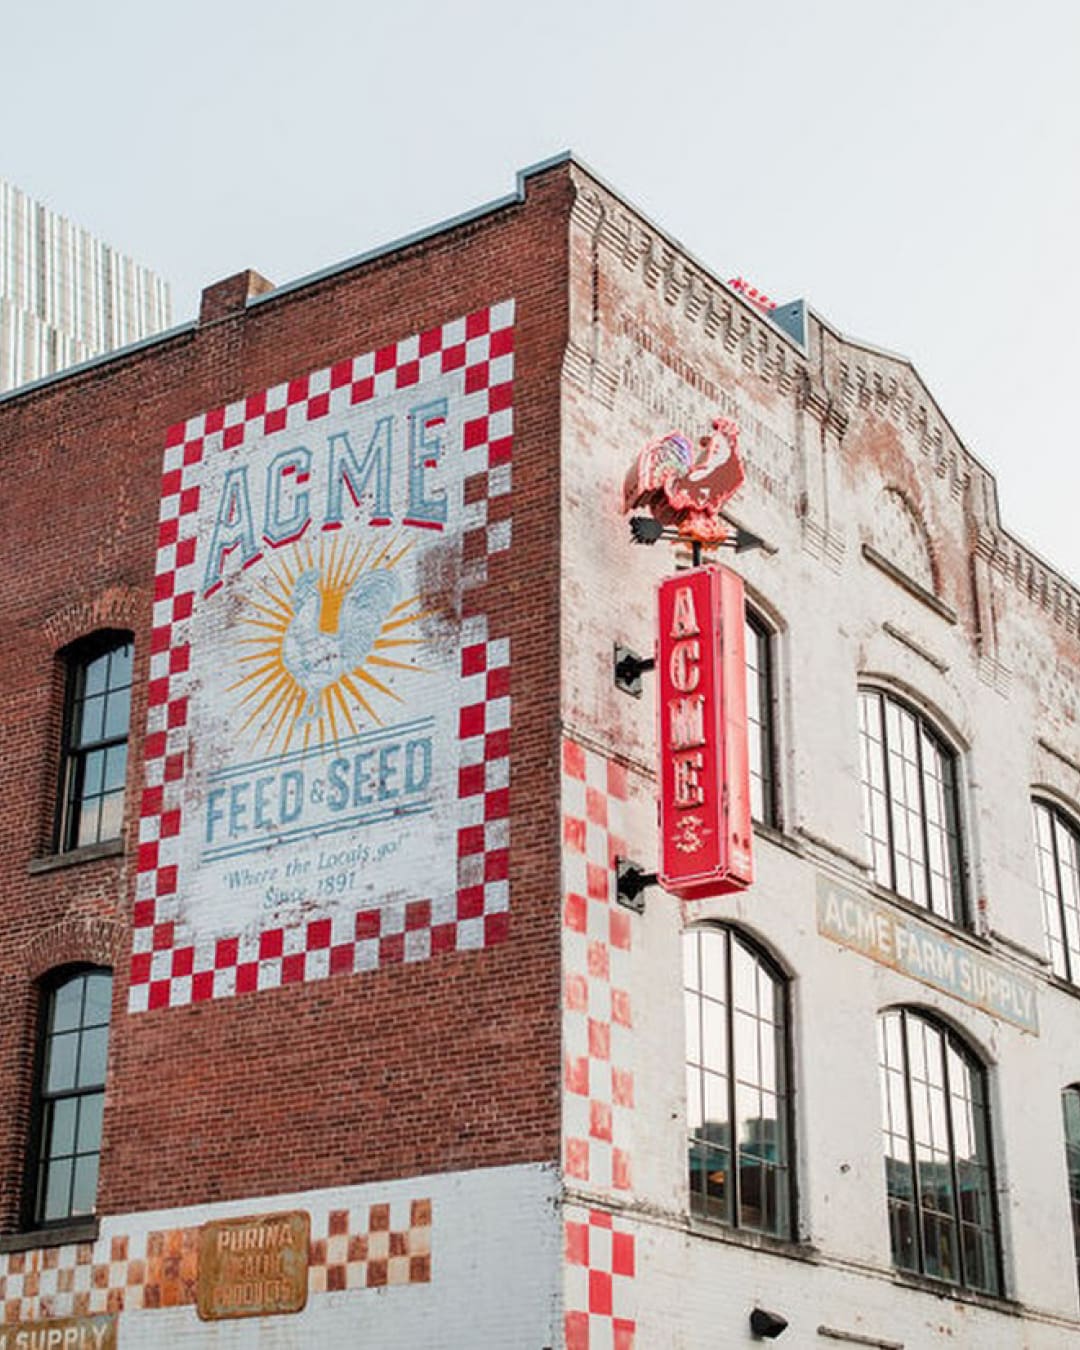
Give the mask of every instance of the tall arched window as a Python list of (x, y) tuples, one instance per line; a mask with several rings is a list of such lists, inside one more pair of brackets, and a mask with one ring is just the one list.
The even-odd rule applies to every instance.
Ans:
[(1080, 828), (1058, 809), (1045, 802), (1035, 800), (1033, 807), (1039, 866), (1039, 879), (1043, 905), (1043, 919), (1049, 956), (1055, 973), (1075, 984), (1080, 984)]
[(1064, 1121), (1065, 1149), (1074, 1251), (1078, 1282), (1080, 1286), (1080, 1086), (1074, 1084), (1064, 1091), (1062, 1100)]
[(750, 778), (751, 812), (753, 819), (768, 825), (775, 825), (777, 821), (773, 709), (772, 633), (758, 616), (747, 608), (745, 634), (748, 739), (748, 755)]
[(45, 986), (42, 1010), (40, 1051), (35, 1096), (35, 1143), (33, 1173), (27, 1207), (32, 1225), (49, 1225), (92, 1214), (95, 1206), (102, 1127), (112, 986), (111, 972), (101, 969), (66, 971)]
[(789, 1238), (792, 1234), (793, 1217), (788, 1075), (787, 984), (776, 966), (744, 936), (729, 928), (705, 927), (688, 931), (683, 938), (690, 1205), (694, 1213), (727, 1225)]
[(957, 1285), (989, 1293), (1001, 1292), (1000, 1253), (991, 1157), (985, 1075), (982, 1065), (955, 1033), (918, 1012), (903, 1008), (886, 1011), (879, 1019), (879, 1059), (882, 1089), (882, 1119), (892, 1258), (896, 1266)]
[(65, 653), (66, 693), (56, 845), (61, 852), (118, 838), (122, 830), (131, 694), (133, 646), (130, 634), (107, 630), (75, 643)]
[(964, 914), (956, 757), (930, 723), (918, 713), (880, 689), (862, 689), (860, 695), (861, 768), (864, 803), (864, 827), (875, 880), (895, 893), (953, 922), (962, 923)]

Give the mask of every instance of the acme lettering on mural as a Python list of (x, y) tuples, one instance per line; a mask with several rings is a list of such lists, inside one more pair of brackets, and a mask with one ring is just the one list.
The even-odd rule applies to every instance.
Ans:
[(60, 1319), (32, 1325), (9, 1325), (0, 1329), (0, 1350), (112, 1350), (116, 1343), (114, 1317), (104, 1315), (93, 1319)]
[[(355, 445), (348, 428), (332, 432), (317, 456), (307, 445), (294, 445), (275, 454), (262, 472), (244, 459), (232, 464), (223, 476), (203, 580), (204, 595), (210, 595), (221, 586), (228, 556), (235, 554), (242, 568), (261, 558), (265, 545), (276, 550), (301, 538), (315, 518), (326, 532), (343, 528), (348, 513), (358, 511), (365, 496), (369, 502), (368, 524), (388, 527), (393, 520), (395, 464), (405, 464), (405, 507), (400, 524), (421, 529), (443, 531), (449, 518), (446, 490), (438, 481), (448, 414), (448, 400), (441, 397), (409, 410), (406, 457), (395, 448), (395, 416), (379, 416), (370, 432), (353, 429)], [(314, 493), (321, 495), (313, 508)]]
[(1027, 1031), (1039, 1034), (1035, 985), (940, 934), (931, 927), (858, 894), (819, 874), (817, 880), (817, 931), (883, 965), (896, 969), (930, 986), (1003, 1019)]

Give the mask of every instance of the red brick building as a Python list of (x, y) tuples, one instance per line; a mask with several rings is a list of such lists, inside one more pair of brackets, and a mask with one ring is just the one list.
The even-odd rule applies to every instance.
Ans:
[[(1066, 1048), (1075, 1018), (1070, 969), (1050, 964), (1055, 934), (1000, 900), (1010, 868), (1071, 916), (1061, 858), (1076, 835), (1075, 674), (1079, 597), (1000, 529), (991, 479), (958, 443), (909, 366), (848, 341), (796, 307), (787, 330), (704, 270), (570, 159), (524, 174), (517, 195), (420, 236), (279, 289), (248, 272), (207, 288), (196, 323), (0, 399), (0, 443), (8, 452), (0, 662), (5, 813), (0, 825), (0, 1084), (0, 1338), (52, 1324), (79, 1344), (353, 1345), (629, 1346), (743, 1343), (755, 1305), (787, 1316), (798, 1343), (924, 1344), (966, 1328), (984, 1344), (1063, 1345), (1078, 1327), (1059, 1099), (1080, 1076)], [(738, 563), (751, 595), (758, 881), (748, 896), (682, 905), (654, 891), (643, 917), (616, 903), (614, 857), (653, 858), (652, 710), (614, 686), (612, 643), (649, 649), (653, 584), (673, 566), (669, 550), (630, 545), (620, 487), (633, 453), (672, 423), (696, 432), (718, 409), (740, 422), (750, 481), (732, 509), (767, 545)], [(940, 1155), (979, 1197), (954, 1212), (968, 1256), (940, 1260), (924, 1223), (913, 1255), (903, 1246), (894, 1168), (882, 1187), (880, 1128), (857, 1072), (826, 1094), (811, 1065), (836, 1031), (839, 976), (870, 1032), (870, 1095), (875, 1017), (924, 1018), (983, 1102), (992, 1042), (1001, 1067), (1025, 1057), (1054, 1088), (1035, 1134), (1056, 1162), (1025, 1176), (999, 1110), (992, 1123), (997, 1180), (982, 1146)], [(949, 794), (980, 726), (1000, 727), (1009, 682), (1018, 707), (1007, 766), (1024, 789), (997, 850), (973, 845), (986, 802), (913, 813), (949, 855), (919, 893), (898, 880), (896, 831), (880, 841), (885, 879), (860, 812), (857, 726), (845, 732), (848, 699), (915, 719)], [(731, 1122), (710, 1134), (687, 1102), (680, 950), (689, 942), (760, 981), (755, 1033), (783, 1053), (729, 1080), (761, 1095), (737, 1156), (699, 1165), (704, 1152), (733, 1148)], [(855, 903), (942, 945), (942, 963), (968, 961), (982, 994), (891, 967), (840, 921)], [(1057, 1255), (1042, 1276), (1000, 1178), (1056, 1207)], [(839, 646), (804, 626), (812, 595), (850, 635)], [(697, 965), (686, 986), (691, 1022), (711, 1001)], [(1030, 784), (1047, 836), (1042, 873), (1027, 804)], [(730, 1082), (698, 1053), (689, 1082)], [(1024, 666), (1009, 655), (1010, 624), (1037, 656)]]

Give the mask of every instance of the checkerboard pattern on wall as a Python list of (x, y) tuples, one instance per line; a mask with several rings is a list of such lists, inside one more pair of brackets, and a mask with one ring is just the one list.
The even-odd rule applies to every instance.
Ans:
[(563, 746), (563, 798), (564, 1116), (563, 1165), (567, 1178), (602, 1193), (626, 1193), (631, 1189), (634, 1099), (633, 1022), (630, 996), (631, 913), (613, 902), (614, 859), (626, 851), (621, 816), (627, 793), (626, 769), (567, 739)]
[(129, 1008), (139, 1013), (498, 943), (508, 927), (510, 666), (509, 640), (492, 632), (478, 595), (490, 558), (511, 543), (513, 304), (507, 301), (190, 419), (168, 432), (162, 485)]
[[(102, 1235), (97, 1241), (0, 1255), (0, 1304), (6, 1324), (196, 1305), (197, 1298), (199, 1229), (197, 1225)], [(346, 1290), (376, 1290), (392, 1286), (429, 1283), (431, 1279), (433, 1205), (429, 1198), (352, 1207), (313, 1209), (307, 1288), (310, 1296)]]

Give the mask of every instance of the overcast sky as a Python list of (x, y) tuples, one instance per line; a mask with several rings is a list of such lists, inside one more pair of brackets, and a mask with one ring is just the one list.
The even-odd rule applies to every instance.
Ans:
[(510, 192), (517, 169), (569, 148), (723, 278), (742, 274), (781, 301), (801, 296), (844, 332), (911, 357), (966, 446), (997, 474), (1004, 525), (1067, 574), (1080, 581), (1080, 438), (1074, 413), (1080, 356), (1080, 4), (1073, 0), (914, 0), (903, 6), (864, 0), (646, 0), (391, 0), (258, 0), (190, 0), (170, 6), (124, 0), (11, 2), (4, 10), (4, 74), (0, 86), (0, 174), (158, 271), (173, 284), (175, 320), (193, 318), (202, 286), (249, 266), (280, 284)]

